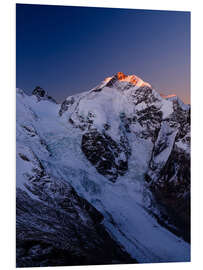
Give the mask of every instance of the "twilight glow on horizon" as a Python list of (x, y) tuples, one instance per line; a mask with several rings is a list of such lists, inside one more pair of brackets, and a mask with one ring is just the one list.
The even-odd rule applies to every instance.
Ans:
[(118, 72), (122, 72), (127, 75), (135, 74), (147, 82), (160, 93), (164, 96), (176, 94), (186, 103), (190, 103), (190, 12), (144, 10), (80, 7), (39, 5), (17, 4), (16, 13), (16, 86), (30, 94), (37, 84), (44, 88), (53, 97), (61, 103), (67, 96), (89, 90), (108, 77), (112, 76)]

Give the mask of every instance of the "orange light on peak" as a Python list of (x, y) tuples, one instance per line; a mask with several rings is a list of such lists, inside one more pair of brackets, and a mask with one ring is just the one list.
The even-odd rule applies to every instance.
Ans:
[(127, 76), (122, 72), (118, 72), (117, 75), (118, 79), (120, 80), (124, 80)]
[[(135, 75), (126, 75), (122, 72), (117, 72), (116, 75), (115, 75), (118, 80), (122, 82), (126, 82), (139, 87), (144, 86), (152, 87), (151, 86), (151, 85), (145, 82), (141, 79)], [(108, 77), (104, 79), (105, 82), (109, 82), (113, 77)]]
[(132, 75), (134, 76), (131, 76), (130, 81), (130, 83), (135, 84), (137, 84), (138, 80), (136, 77), (137, 76)]
[(103, 80), (106, 82), (107, 82), (111, 80), (112, 78), (113, 77), (108, 77)]

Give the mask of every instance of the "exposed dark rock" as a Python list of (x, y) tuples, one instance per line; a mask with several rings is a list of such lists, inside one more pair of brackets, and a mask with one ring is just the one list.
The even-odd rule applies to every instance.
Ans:
[(119, 175), (124, 175), (128, 168), (128, 158), (130, 154), (130, 151), (124, 137), (119, 144), (114, 141), (111, 137), (104, 133), (102, 134), (95, 130), (91, 130), (85, 133), (82, 138), (81, 147), (83, 152), (87, 158), (96, 168), (98, 172), (104, 175), (108, 178), (114, 183)]
[(47, 92), (42, 88), (39, 86), (38, 86), (33, 90), (32, 95), (35, 95), (37, 97), (38, 101), (43, 100), (48, 100), (54, 103), (58, 103), (50, 96), (48, 96)]
[(138, 111), (137, 112), (137, 120), (142, 127), (143, 127), (143, 131), (139, 134), (139, 137), (146, 139), (150, 138), (153, 141), (151, 142), (155, 142), (157, 138), (160, 128), (162, 120), (162, 112), (158, 106), (158, 108), (153, 105), (152, 105), (150, 106), (149, 106), (145, 109)]
[(100, 88), (95, 88), (91, 91), (95, 92), (99, 92), (102, 91), (102, 88), (98, 87)]
[(19, 154), (19, 155), (21, 158), (22, 159), (25, 161), (29, 161), (27, 162), (31, 161), (24, 155), (20, 153)]
[(33, 90), (32, 94), (37, 96), (41, 98), (45, 97), (46, 92), (45, 91), (44, 89), (38, 86)]
[(37, 134), (36, 130), (32, 127), (27, 127), (29, 126), (22, 125), (23, 128), (29, 136), (33, 137), (37, 135)]

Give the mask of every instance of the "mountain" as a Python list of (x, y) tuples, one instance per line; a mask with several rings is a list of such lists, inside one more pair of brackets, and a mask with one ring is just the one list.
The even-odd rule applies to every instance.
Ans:
[(148, 84), (135, 75), (126, 75), (121, 72), (107, 78), (96, 87), (86, 92), (68, 97), (61, 105), (54, 102), (39, 88), (29, 97), (21, 90), (17, 88), (17, 115), (16, 119), (17, 163), (17, 262), (18, 267), (29, 266), (40, 266), (115, 263), (177, 262), (178, 261), (190, 261), (190, 106), (185, 104), (177, 97), (163, 97)]

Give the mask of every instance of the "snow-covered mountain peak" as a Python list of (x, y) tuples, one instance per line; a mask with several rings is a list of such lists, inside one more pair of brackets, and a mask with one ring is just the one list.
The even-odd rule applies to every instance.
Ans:
[(135, 75), (126, 75), (122, 72), (118, 72), (116, 75), (118, 80), (122, 82), (127, 82), (133, 85), (141, 87), (142, 86), (146, 86), (150, 87), (152, 86), (148, 83), (143, 81), (142, 79)]
[(61, 117), (65, 112), (67, 119), (76, 127), (78, 127), (84, 131), (94, 128), (98, 130), (102, 131), (106, 125), (113, 127), (106, 130), (108, 134), (111, 130), (111, 137), (119, 138), (118, 133), (120, 133), (120, 127), (121, 115), (125, 115), (125, 119), (133, 119), (138, 113), (140, 118), (142, 114), (147, 115), (150, 120), (154, 117), (150, 116), (156, 111), (159, 119), (158, 123), (162, 119), (166, 119), (172, 116), (175, 111), (180, 108), (182, 111), (188, 110), (188, 105), (185, 105), (176, 95), (164, 96), (162, 95), (152, 88), (151, 85), (145, 82), (140, 78), (135, 75), (126, 75), (121, 72), (119, 72), (113, 76), (105, 78), (99, 85), (89, 91), (69, 97), (62, 103), (59, 113)]
[(151, 85), (148, 83), (143, 81), (142, 79), (135, 75), (126, 75), (122, 72), (118, 72), (114, 75), (109, 77), (107, 77), (96, 87), (91, 90), (96, 90), (96, 91), (104, 87), (107, 87), (120, 89), (125, 90), (130, 88), (149, 87), (151, 88)]

